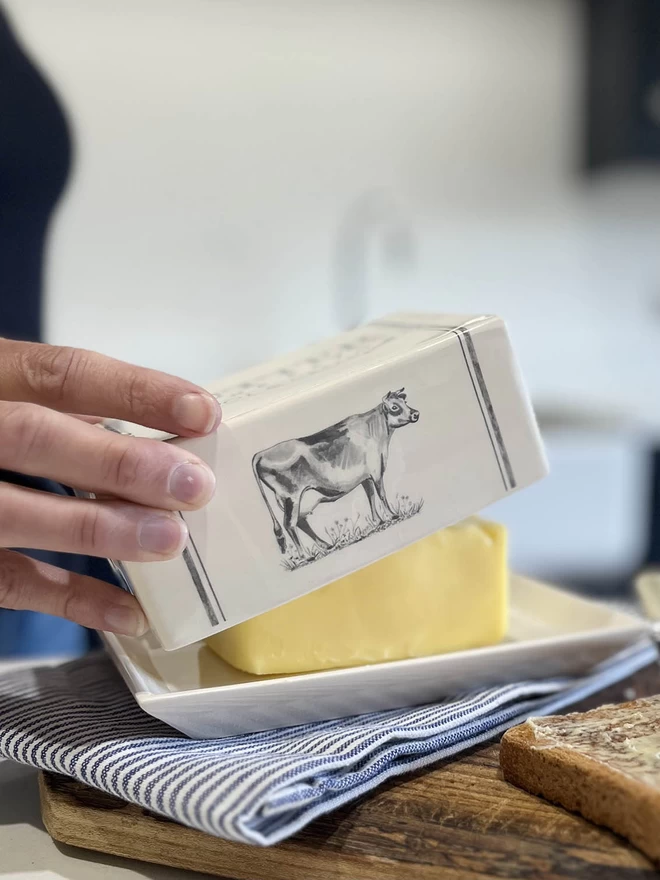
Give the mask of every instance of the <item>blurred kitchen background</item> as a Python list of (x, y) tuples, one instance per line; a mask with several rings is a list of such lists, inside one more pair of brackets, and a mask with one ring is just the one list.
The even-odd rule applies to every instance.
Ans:
[(544, 483), (497, 505), (488, 513), (510, 525), (513, 563), (518, 569), (603, 596), (623, 596), (636, 569), (660, 559), (660, 482), (655, 451), (660, 435), (660, 6), (651, 0), (291, 0), (4, 0), (4, 8), (24, 47), (54, 88), (70, 122), (74, 146), (73, 170), (49, 233), (45, 277), (45, 340), (84, 347), (205, 381), (396, 309), (498, 313), (507, 318), (547, 444), (552, 473)]

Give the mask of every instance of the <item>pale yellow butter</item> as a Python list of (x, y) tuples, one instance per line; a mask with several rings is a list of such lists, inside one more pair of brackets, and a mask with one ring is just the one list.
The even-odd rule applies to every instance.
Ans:
[(209, 638), (206, 643), (224, 660), (238, 669), (259, 675), (303, 672), (340, 667), (348, 667), (474, 648), (499, 642), (505, 634), (507, 615), (507, 535), (504, 526), (474, 518), (438, 532), (382, 560), (311, 593)]

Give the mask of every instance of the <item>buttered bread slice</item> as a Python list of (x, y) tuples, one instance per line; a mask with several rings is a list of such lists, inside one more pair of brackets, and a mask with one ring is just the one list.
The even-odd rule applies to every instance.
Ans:
[(627, 839), (660, 866), (660, 695), (619, 705), (607, 706), (589, 712), (533, 719), (507, 732), (501, 743), (500, 762), (506, 780), (532, 793), (543, 797), (614, 831)]

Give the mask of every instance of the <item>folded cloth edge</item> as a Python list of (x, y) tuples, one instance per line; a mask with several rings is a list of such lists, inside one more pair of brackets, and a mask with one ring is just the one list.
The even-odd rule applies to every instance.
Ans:
[(268, 836), (244, 823), (242, 829), (245, 836), (255, 844), (263, 846), (276, 844), (300, 831), (315, 819), (335, 810), (375, 789), (390, 778), (411, 773), (452, 757), (495, 739), (509, 729), (533, 717), (555, 714), (635, 674), (658, 660), (658, 646), (645, 640), (620, 652), (597, 666), (592, 673), (578, 680), (564, 692), (550, 697), (535, 706), (534, 710), (520, 713), (503, 721), (493, 728), (476, 734), (441, 751), (427, 754), (401, 767), (395, 765), (378, 777), (376, 781), (371, 781), (340, 796), (330, 802), (320, 803), (283, 827), (273, 828)]

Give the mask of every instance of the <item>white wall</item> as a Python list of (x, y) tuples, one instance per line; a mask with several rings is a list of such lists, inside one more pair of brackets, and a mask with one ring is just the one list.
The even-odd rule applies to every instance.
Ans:
[[(577, 13), (572, 2), (513, 0), (348, 0), (329, 4), (326, 0), (241, 0), (12, 0), (7, 4), (24, 38), (57, 85), (76, 128), (77, 168), (52, 238), (49, 278), (48, 336), (54, 341), (85, 345), (203, 379), (335, 330), (344, 319), (404, 306), (513, 312), (518, 308), (520, 281), (527, 282), (530, 269), (507, 266), (520, 222), (538, 204), (523, 246), (539, 249), (547, 201), (565, 189), (576, 141)], [(395, 252), (389, 262), (375, 243), (373, 229), (383, 229)]]

